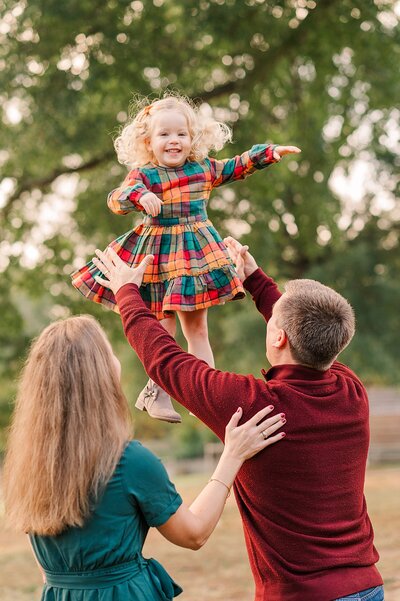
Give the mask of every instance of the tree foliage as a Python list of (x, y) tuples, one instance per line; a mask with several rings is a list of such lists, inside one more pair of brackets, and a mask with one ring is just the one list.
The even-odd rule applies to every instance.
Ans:
[[(119, 319), (82, 298), (69, 284), (69, 273), (100, 248), (132, 226), (132, 219), (109, 214), (105, 204), (106, 193), (122, 181), (126, 169), (117, 163), (111, 139), (126, 118), (132, 94), (157, 95), (168, 89), (177, 89), (200, 102), (207, 103), (216, 116), (234, 127), (234, 143), (219, 154), (227, 157), (264, 141), (296, 144), (302, 148), (300, 159), (288, 159), (243, 182), (215, 191), (210, 203), (209, 214), (222, 234), (232, 233), (248, 244), (262, 266), (281, 281), (294, 277), (315, 277), (340, 290), (353, 302), (358, 318), (358, 334), (344, 356), (368, 382), (399, 383), (397, 332), (398, 328), (399, 218), (398, 190), (399, 146), (399, 3), (394, 0), (355, 1), (315, 0), (110, 0), (100, 3), (90, 0), (0, 0), (0, 95), (2, 107), (0, 158), (3, 176), (0, 189), (1, 225), (0, 259), (3, 324), (0, 329), (3, 380), (13, 380), (28, 340), (52, 319), (79, 312), (91, 312), (100, 318), (115, 344), (124, 349)], [(210, 329), (218, 366), (245, 372), (258, 370), (263, 364), (264, 331), (248, 300), (211, 310)], [(144, 377), (133, 355), (121, 350), (132, 365), (126, 385), (133, 398)]]

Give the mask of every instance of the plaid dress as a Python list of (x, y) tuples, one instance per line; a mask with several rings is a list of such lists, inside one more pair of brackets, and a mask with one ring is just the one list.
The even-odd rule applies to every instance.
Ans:
[[(255, 145), (249, 151), (230, 159), (218, 160), (207, 157), (203, 162), (188, 162), (175, 169), (151, 164), (130, 171), (122, 185), (109, 194), (107, 204), (114, 213), (124, 215), (134, 211), (144, 211), (140, 198), (150, 190), (164, 202), (160, 214), (155, 217), (145, 214), (141, 224), (111, 242), (109, 246), (130, 266), (138, 264), (148, 254), (154, 255), (154, 262), (146, 270), (140, 292), (144, 301), (158, 319), (163, 319), (175, 311), (193, 311), (245, 297), (244, 290), (224, 243), (207, 216), (206, 205), (212, 189), (229, 182), (242, 179), (274, 162), (272, 145)], [(94, 276), (103, 274), (90, 262), (72, 274), (72, 284), (86, 297), (118, 312), (115, 298), (112, 291), (95, 282)]]

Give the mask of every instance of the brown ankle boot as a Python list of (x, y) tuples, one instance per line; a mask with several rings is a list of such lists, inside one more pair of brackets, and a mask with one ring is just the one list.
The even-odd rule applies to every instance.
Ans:
[(175, 423), (181, 423), (181, 415), (174, 410), (171, 399), (167, 393), (153, 381), (150, 378), (146, 385), (139, 395), (135, 405), (136, 409), (147, 411), (150, 417), (164, 421)]

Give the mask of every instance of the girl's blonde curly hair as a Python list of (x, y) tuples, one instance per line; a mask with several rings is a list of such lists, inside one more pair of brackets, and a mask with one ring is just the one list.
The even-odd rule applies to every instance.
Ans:
[(152, 117), (159, 110), (176, 110), (182, 113), (186, 118), (192, 142), (191, 149), (188, 159), (192, 161), (203, 161), (211, 150), (217, 151), (223, 148), (226, 142), (230, 142), (232, 138), (231, 130), (227, 125), (201, 113), (198, 107), (187, 97), (169, 92), (163, 97), (150, 101), (145, 98), (134, 100), (132, 110), (133, 116), (129, 123), (124, 126), (119, 136), (114, 140), (114, 144), (119, 162), (132, 168), (137, 167), (142, 167), (148, 163), (154, 161), (154, 156), (147, 142), (150, 137)]

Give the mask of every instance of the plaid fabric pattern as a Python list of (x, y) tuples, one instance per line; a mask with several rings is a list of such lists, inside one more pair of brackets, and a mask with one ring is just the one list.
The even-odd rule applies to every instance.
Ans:
[[(272, 157), (274, 145), (256, 145), (249, 151), (230, 159), (220, 160), (206, 158), (204, 162), (188, 162), (177, 169), (151, 165), (131, 171), (121, 186), (109, 194), (107, 204), (114, 213), (121, 214), (143, 210), (139, 199), (150, 190), (164, 201), (160, 214), (155, 218), (146, 215), (140, 225), (111, 242), (109, 246), (130, 266), (140, 263), (147, 254), (154, 254), (154, 263), (146, 270), (140, 291), (145, 303), (159, 319), (166, 317), (173, 311), (190, 311), (208, 307), (244, 297), (245, 293), (222, 239), (207, 217), (206, 204), (213, 188), (243, 178), (276, 161)], [(118, 312), (113, 293), (96, 282), (93, 276), (102, 274), (91, 262), (72, 274), (72, 283), (84, 296)]]

